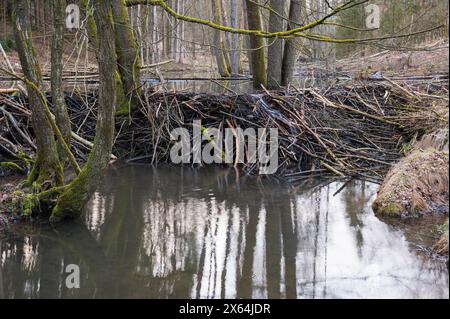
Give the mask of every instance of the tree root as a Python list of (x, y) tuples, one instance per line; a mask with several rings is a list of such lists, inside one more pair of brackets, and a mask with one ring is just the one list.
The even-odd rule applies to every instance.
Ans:
[(52, 201), (56, 200), (59, 195), (63, 192), (66, 186), (61, 186), (57, 187), (54, 187), (45, 191), (40, 192), (35, 194), (25, 194), (20, 202), (20, 208), (24, 216), (30, 217), (35, 212), (41, 211), (41, 208), (44, 204), (48, 206), (52, 206)]

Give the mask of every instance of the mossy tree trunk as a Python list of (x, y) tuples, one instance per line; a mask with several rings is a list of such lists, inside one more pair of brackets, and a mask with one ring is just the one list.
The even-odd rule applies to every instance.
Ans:
[[(284, 54), (282, 68), (282, 79), (281, 84), (286, 87), (292, 80), (294, 74), (295, 68), (295, 64), (297, 59), (298, 53), (298, 48), (301, 44), (301, 40), (294, 38), (285, 40)], [(291, 0), (289, 15), (288, 30), (295, 28), (300, 26), (301, 22), (302, 15), (303, 5), (307, 5), (301, 0)]]
[[(268, 89), (276, 89), (281, 86), (282, 76), (283, 43), (283, 39), (269, 39), (268, 54), (267, 83)], [(283, 31), (284, 25), (283, 18), (282, 18), (285, 5), (283, 0), (271, 0), (270, 3), (271, 10), (269, 18), (269, 32), (279, 32)]]
[[(63, 66), (63, 52), (64, 30), (65, 11), (66, 5), (66, 0), (55, 0), (51, 2), (53, 14), (53, 30), (51, 52), (51, 83), (52, 103), (54, 108), (55, 118), (57, 124), (68, 146), (70, 145), (71, 135), (71, 129), (70, 120), (65, 101), (62, 78)], [(65, 152), (62, 146), (58, 145), (58, 151), (61, 162), (64, 163), (66, 158)]]
[(140, 89), (141, 85), (140, 80), (140, 61), (138, 45), (134, 36), (129, 17), (127, 7), (124, 0), (110, 0), (111, 4), (115, 29), (116, 48), (118, 68), (122, 81), (125, 94), (127, 98), (133, 105), (137, 105), (140, 101)]
[(113, 144), (114, 132), (114, 117), (116, 101), (115, 82), (115, 77), (114, 72), (116, 63), (115, 48), (115, 38), (112, 19), (110, 1), (108, 0), (93, 0), (95, 22), (99, 30), (102, 30), (102, 36), (98, 38), (99, 48), (98, 52), (99, 74), (99, 105), (94, 146), (82, 171), (74, 181), (68, 185), (64, 192), (59, 198), (50, 218), (50, 222), (58, 222), (68, 218), (74, 218), (80, 215), (84, 206), (97, 186), (97, 182), (109, 162)]
[[(87, 30), (89, 37), (90, 41), (96, 52), (98, 52), (98, 41), (97, 26), (93, 14), (92, 0), (82, 0), (84, 7), (86, 11), (87, 24)], [(118, 70), (118, 66), (116, 64), (115, 69), (116, 97), (117, 109), (122, 113), (127, 113), (130, 108), (130, 102), (126, 96), (125, 93), (122, 80)], [(97, 57), (98, 60), (98, 54)]]
[[(253, 78), (253, 84), (255, 88), (260, 88), (261, 85), (266, 85), (267, 83), (266, 65), (265, 56), (265, 47), (264, 49), (265, 42), (262, 37), (254, 36), (250, 36), (250, 49), (252, 50), (251, 69), (252, 74)], [(255, 1), (251, 0), (246, 0), (248, 23), (249, 29), (254, 30), (261, 30), (262, 26), (261, 16), (260, 12), (260, 8), (257, 4), (258, 0)]]
[[(58, 157), (57, 146), (53, 130), (44, 110), (45, 106), (36, 91), (29, 85), (27, 85), (29, 103), (32, 113), (32, 126), (36, 137), (37, 153), (33, 168), (28, 178), (28, 184), (34, 184), (40, 190), (51, 188), (53, 186), (59, 186), (63, 184), (63, 169)], [(35, 85), (38, 89), (42, 89), (42, 77), (39, 65), (31, 39), (32, 37), (31, 33), (29, 9), (29, 0), (16, 0), (11, 8), (15, 39), (23, 73), (27, 79)]]

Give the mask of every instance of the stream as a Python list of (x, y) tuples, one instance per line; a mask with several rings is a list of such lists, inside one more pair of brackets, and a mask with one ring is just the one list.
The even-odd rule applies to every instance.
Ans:
[[(80, 221), (66, 223), (54, 229), (47, 225), (25, 226), (25, 235), (14, 234), (0, 240), (0, 298), (449, 298), (448, 265), (422, 256), (403, 232), (375, 217), (370, 207), (378, 187), (368, 182), (354, 181), (341, 190), (343, 183), (302, 187), (237, 174), (233, 169), (213, 168), (154, 167), (134, 165), (109, 169), (86, 208), (85, 215)], [(80, 288), (69, 289), (66, 284), (68, 265), (78, 265), (80, 272)]]

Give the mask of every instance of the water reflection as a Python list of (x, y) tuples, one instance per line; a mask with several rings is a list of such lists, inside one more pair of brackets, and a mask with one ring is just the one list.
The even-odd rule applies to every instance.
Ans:
[[(448, 298), (448, 270), (444, 264), (431, 262), (418, 257), (411, 249), (403, 234), (375, 218), (369, 207), (375, 193), (376, 186), (362, 182), (351, 183), (335, 196), (342, 185), (338, 183), (308, 190), (302, 190), (248, 177), (237, 177), (233, 171), (216, 169), (150, 168), (139, 165), (110, 171), (88, 206), (85, 219), (53, 230), (45, 227), (32, 229), (30, 235), (5, 239), (0, 242), (0, 298), (72, 298), (76, 297), (95, 298), (388, 298)], [(64, 271), (67, 264), (79, 264), (81, 271), (81, 289), (66, 289)]]

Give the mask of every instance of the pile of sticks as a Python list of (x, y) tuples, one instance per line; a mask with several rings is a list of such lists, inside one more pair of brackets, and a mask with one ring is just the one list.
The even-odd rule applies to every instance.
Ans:
[[(312, 176), (348, 178), (362, 178), (376, 182), (381, 180), (386, 172), (402, 155), (402, 146), (411, 139), (435, 124), (439, 116), (431, 111), (432, 105), (443, 104), (448, 105), (448, 82), (438, 81), (431, 85), (411, 86), (389, 81), (370, 81), (323, 88), (298, 90), (294, 88), (275, 92), (264, 91), (258, 94), (230, 94), (222, 95), (160, 91), (154, 92), (148, 91), (142, 98), (142, 105), (132, 110), (131, 114), (117, 117), (114, 153), (123, 161), (153, 163), (170, 162), (170, 150), (173, 145), (170, 133), (175, 128), (184, 127), (191, 131), (193, 120), (201, 120), (204, 127), (225, 128), (277, 128), (279, 133), (279, 175), (294, 181), (304, 180)], [(0, 133), (0, 152), (3, 156), (12, 157), (19, 152), (28, 154), (35, 149), (30, 121), (30, 113), (25, 98), (0, 95), (0, 121), (2, 129)], [(94, 141), (97, 97), (95, 92), (88, 95), (73, 95), (66, 98), (74, 133), (84, 141)], [(90, 148), (88, 144), (74, 138), (72, 147), (80, 162), (86, 159)], [(257, 173), (258, 165), (252, 164), (239, 166), (248, 173)]]

